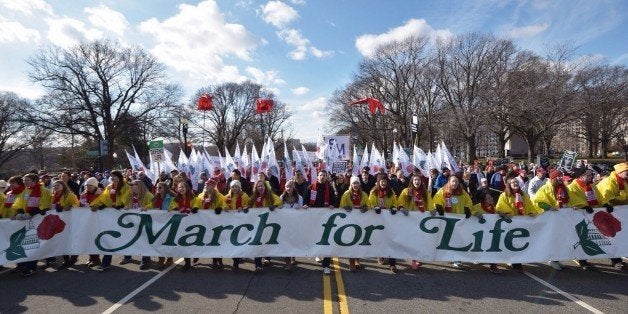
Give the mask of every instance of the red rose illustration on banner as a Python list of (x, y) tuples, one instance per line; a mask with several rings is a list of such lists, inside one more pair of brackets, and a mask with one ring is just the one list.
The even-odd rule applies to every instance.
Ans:
[(597, 229), (605, 236), (610, 237), (614, 237), (617, 232), (621, 231), (621, 222), (615, 218), (612, 214), (604, 211), (599, 211), (594, 215), (593, 222)]
[(44, 240), (49, 240), (55, 235), (62, 232), (66, 225), (64, 221), (60, 219), (58, 215), (47, 215), (43, 220), (37, 227), (37, 235), (39, 239)]

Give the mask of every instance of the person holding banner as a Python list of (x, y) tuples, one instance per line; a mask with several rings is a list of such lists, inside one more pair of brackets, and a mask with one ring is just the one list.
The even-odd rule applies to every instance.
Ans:
[[(52, 196), (51, 209), (53, 209), (57, 212), (68, 211), (72, 209), (72, 207), (76, 207), (80, 204), (77, 197), (64, 181), (57, 180), (52, 183)], [(64, 261), (60, 268), (66, 268), (72, 266), (76, 263), (78, 259), (78, 255), (64, 255), (63, 258)]]
[[(510, 178), (502, 194), (501, 193), (495, 207), (497, 213), (505, 220), (510, 221), (513, 216), (534, 216), (543, 213), (535, 207), (527, 194), (523, 191), (517, 178)], [(520, 272), (524, 271), (521, 263), (513, 263), (512, 268)], [(490, 264), (490, 271), (494, 273), (501, 273), (502, 271), (498, 269), (496, 264)]]
[[(43, 183), (39, 181), (38, 175), (34, 173), (29, 173), (22, 178), (25, 188), (21, 198), (17, 199), (15, 204), (16, 212), (15, 220), (29, 220), (38, 214), (44, 215), (51, 205), (51, 192), (43, 186)], [(22, 276), (27, 277), (33, 275), (36, 271), (38, 260), (25, 262), (18, 266), (23, 266)], [(46, 261), (46, 266), (50, 266), (54, 260), (49, 258)]]
[[(599, 191), (602, 198), (607, 202), (605, 205), (607, 212), (612, 213), (614, 210), (613, 205), (623, 205), (628, 204), (628, 162), (625, 162), (614, 165), (614, 171), (607, 177), (601, 180), (597, 185)], [(619, 270), (624, 270), (626, 267), (626, 263), (620, 258), (612, 258), (611, 262), (614, 267)]]
[[(241, 212), (248, 213), (248, 208), (250, 199), (247, 193), (243, 191), (242, 186), (240, 180), (231, 180), (229, 184), (230, 188), (229, 192), (225, 195), (225, 199), (226, 209), (235, 210)], [(242, 261), (242, 258), (233, 258), (233, 270), (239, 270), (239, 266)], [(248, 180), (243, 180), (244, 183)], [(237, 172), (237, 169), (233, 170)]]
[[(447, 183), (440, 189), (436, 193), (433, 198), (434, 206), (435, 210), (431, 210), (431, 214), (435, 215), (436, 211), (441, 217), (446, 213), (464, 214), (467, 219), (473, 215), (482, 221), (483, 217), (481, 211), (478, 211), (477, 207), (474, 207), (471, 198), (467, 192), (463, 189), (459, 179), (457, 176), (449, 176)], [(453, 261), (453, 267), (460, 269), (464, 269), (466, 268), (460, 261)]]
[[(217, 188), (218, 182), (213, 178), (209, 178), (205, 183), (204, 188), (202, 192), (196, 196), (195, 201), (193, 205), (193, 210), (196, 209), (208, 210), (213, 209), (215, 214), (220, 215), (223, 210), (228, 208), (225, 202), (225, 197), (219, 192)], [(223, 269), (224, 267), (222, 258), (212, 258), (212, 269)]]
[[(317, 181), (313, 183), (310, 187), (309, 192), (309, 199), (308, 204), (304, 206), (305, 208), (310, 207), (326, 207), (330, 209), (334, 208), (333, 204), (335, 203), (333, 190), (327, 178), (328, 174), (326, 170), (322, 169), (317, 175)], [(327, 275), (331, 274), (331, 257), (323, 257), (322, 260), (323, 274)], [(317, 261), (319, 259), (317, 256)]]
[[(434, 209), (433, 201), (431, 195), (428, 191), (426, 186), (423, 182), (421, 174), (414, 174), (409, 181), (408, 187), (402, 190), (397, 199), (397, 208), (407, 216), (409, 211), (419, 211), (421, 212), (430, 211)], [(411, 267), (413, 270), (417, 270), (422, 264), (417, 260), (412, 260)]]
[[(567, 208), (570, 202), (568, 190), (567, 186), (563, 183), (563, 176), (562, 172), (556, 169), (554, 169), (550, 172), (549, 179), (537, 192), (532, 200), (534, 205), (536, 206), (538, 211), (557, 211), (563, 208)], [(560, 271), (563, 269), (562, 265), (557, 261), (550, 261), (549, 264), (555, 270)]]
[[(79, 197), (79, 206), (83, 207), (87, 207), (97, 198), (101, 195), (103, 191), (99, 187), (99, 181), (94, 177), (88, 177), (83, 184), (83, 190)], [(88, 267), (95, 267), (101, 264), (100, 258), (98, 254), (89, 254), (89, 260), (87, 264)], [(96, 211), (96, 208), (92, 208), (92, 211)]]
[[(349, 212), (355, 209), (359, 209), (363, 213), (367, 212), (368, 206), (368, 195), (361, 189), (361, 185), (360, 180), (357, 176), (352, 176), (350, 179), (350, 185), (349, 190), (345, 191), (341, 197), (339, 206)], [(349, 268), (352, 273), (362, 268), (359, 258), (349, 258)]]
[[(129, 184), (131, 189), (131, 193), (129, 193), (128, 197), (124, 202), (125, 206), (124, 209), (138, 209), (142, 211), (146, 211), (147, 209), (152, 208), (152, 201), (154, 197), (152, 193), (147, 190), (147, 187), (143, 180), (132, 180)], [(140, 270), (144, 270), (148, 269), (151, 261), (151, 258), (148, 256), (141, 256), (141, 262), (139, 268)], [(123, 261), (128, 260), (132, 260), (132, 256), (124, 256)]]
[[(188, 215), (189, 214), (195, 214), (198, 212), (198, 208), (194, 207), (195, 203), (195, 197), (192, 189), (185, 179), (186, 177), (176, 176), (183, 179), (178, 181), (176, 188), (176, 195), (170, 205), (170, 210), (173, 211)], [(192, 269), (192, 262), (191, 258), (184, 258), (185, 262), (181, 269), (184, 272), (188, 271)]]
[[(155, 186), (155, 194), (151, 202), (151, 208), (158, 210), (163, 210), (168, 211), (176, 193), (175, 193), (169, 188), (169, 184), (165, 181), (160, 181)], [(158, 259), (158, 264), (157, 269), (162, 270), (169, 266), (173, 264), (173, 258), (169, 257), (165, 258), (160, 256)]]
[[(396, 207), (397, 205), (397, 199), (396, 195), (392, 189), (388, 177), (384, 174), (379, 174), (377, 177), (377, 181), (375, 186), (371, 191), (369, 195), (369, 208), (372, 208), (377, 214), (381, 213), (382, 209), (389, 209), (391, 214), (395, 215), (397, 211)], [(396, 262), (396, 258), (388, 258), (388, 264), (390, 269), (393, 273), (397, 273)], [(383, 258), (378, 258), (378, 262), (382, 265), (386, 265)]]
[[(109, 208), (121, 209), (124, 208), (124, 201), (127, 200), (131, 192), (131, 190), (124, 180), (123, 175), (120, 171), (116, 170), (111, 171), (110, 177), (111, 183), (106, 186), (102, 194), (89, 204), (93, 212), (96, 208), (100, 209)], [(104, 255), (101, 264), (94, 269), (97, 271), (104, 271), (110, 268), (112, 257), (111, 255)], [(119, 263), (122, 265), (129, 263), (131, 260), (124, 259)]]
[[(260, 177), (260, 179), (255, 183), (252, 196), (250, 200), (249, 204), (251, 208), (269, 208), (270, 211), (274, 211), (274, 209), (282, 205), (281, 201), (277, 195), (273, 193), (269, 183)], [(257, 257), (254, 259), (255, 267), (255, 272), (261, 272), (263, 269), (262, 257)], [(267, 257), (263, 260), (265, 264), (270, 264), (270, 259), (271, 258)]]
[[(293, 180), (287, 180), (284, 187), (284, 191), (279, 197), (282, 203), (282, 208), (291, 208), (298, 209), (303, 208), (304, 201), (302, 196), (297, 192), (295, 188), (295, 184)], [(296, 263), (295, 257), (285, 257), (284, 259), (286, 264), (284, 268), (288, 271), (291, 271)]]
[(22, 178), (18, 176), (14, 176), (8, 179), (9, 189), (5, 196), (2, 209), (0, 211), (0, 218), (9, 219), (14, 219), (17, 209), (15, 205), (17, 200), (22, 198), (22, 194), (23, 194), (26, 187), (25, 186)]

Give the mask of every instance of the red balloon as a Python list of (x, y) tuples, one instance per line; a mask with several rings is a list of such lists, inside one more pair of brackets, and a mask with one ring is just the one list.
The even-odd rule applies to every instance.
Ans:
[(211, 96), (207, 94), (204, 94), (199, 97), (197, 109), (203, 111), (208, 111), (213, 109), (213, 103), (212, 96)]

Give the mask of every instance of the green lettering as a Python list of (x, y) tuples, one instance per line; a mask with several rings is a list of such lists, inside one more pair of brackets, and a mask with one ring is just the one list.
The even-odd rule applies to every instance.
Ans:
[(238, 226), (234, 228), (233, 232), (231, 234), (230, 240), (232, 245), (237, 246), (241, 246), (246, 244), (251, 241), (251, 237), (247, 238), (244, 242), (238, 242), (239, 231), (243, 228), (245, 228), (249, 231), (250, 231), (254, 230), (254, 226), (250, 224), (244, 224)]
[[(188, 234), (181, 237), (178, 241), (178, 245), (183, 246), (204, 246), (203, 239), (205, 235), (206, 231), (205, 227), (201, 225), (194, 225), (185, 229), (186, 232), (192, 231), (193, 229), (197, 229), (199, 230), (195, 233)], [(188, 243), (188, 239), (193, 239), (191, 238), (195, 239), (193, 241), (189, 242)]]
[(269, 240), (264, 244), (278, 244), (278, 237), (281, 226), (276, 223), (267, 223), (267, 221), (269, 214), (267, 211), (266, 213), (258, 215), (260, 219), (257, 228), (256, 234), (253, 240), (249, 245), (262, 245), (261, 240), (265, 229), (269, 227), (272, 229), (271, 236)]
[(473, 252), (481, 252), (483, 251), (481, 247), (483, 235), (483, 231), (481, 230), (474, 233), (473, 232), (474, 240), (474, 245), (472, 249), (470, 250)]
[(213, 236), (211, 242), (206, 245), (211, 246), (218, 246), (220, 245), (219, 241), (222, 231), (227, 230), (232, 230), (233, 226), (232, 225), (222, 226), (223, 225), (215, 227), (211, 230), (213, 231)]
[[(361, 237), (362, 232), (362, 228), (358, 225), (354, 224), (348, 224), (338, 228), (338, 229), (334, 234), (334, 239), (335, 243), (341, 246), (351, 246), (357, 243)], [(342, 240), (342, 234), (347, 227), (351, 227), (355, 230), (354, 233), (353, 238), (350, 242), (346, 243), (345, 244)]]
[(376, 230), (383, 230), (386, 228), (382, 225), (370, 225), (365, 227), (365, 236), (363, 240), (359, 245), (371, 245), (370, 241), (372, 234), (373, 231)]
[(134, 236), (129, 242), (119, 247), (107, 249), (102, 244), (102, 237), (106, 236), (110, 236), (114, 238), (118, 238), (122, 235), (120, 232), (111, 230), (102, 232), (98, 234), (95, 240), (95, 244), (99, 250), (107, 252), (115, 252), (129, 247), (135, 243), (142, 235), (142, 229), (145, 230), (147, 238), (149, 244), (152, 244), (168, 229), (168, 235), (165, 242), (161, 245), (172, 246), (176, 246), (175, 238), (182, 219), (186, 215), (174, 214), (169, 220), (156, 234), (153, 233), (152, 224), (152, 218), (149, 214), (131, 213), (123, 213), (118, 219), (118, 225), (123, 228), (127, 229), (135, 227), (135, 222), (124, 222), (124, 219), (128, 216), (136, 216), (140, 218), (140, 221)]
[(439, 229), (437, 225), (430, 229), (427, 229), (426, 222), (433, 219), (440, 220), (444, 220), (446, 224), (441, 239), (441, 241), (437, 249), (445, 250), (462, 251), (469, 251), (473, 244), (469, 242), (469, 245), (462, 247), (454, 247), (450, 246), (450, 242), (452, 237), (456, 222), (460, 220), (460, 219), (446, 217), (442, 216), (436, 217), (428, 217), (423, 219), (420, 224), (420, 229), (424, 232), (433, 234), (438, 232)]
[(526, 229), (520, 228), (516, 228), (511, 230), (506, 234), (504, 241), (505, 246), (507, 250), (514, 251), (520, 251), (524, 250), (529, 246), (529, 242), (526, 242), (523, 246), (518, 248), (513, 246), (513, 239), (518, 238), (529, 237), (530, 235), (529, 231)]

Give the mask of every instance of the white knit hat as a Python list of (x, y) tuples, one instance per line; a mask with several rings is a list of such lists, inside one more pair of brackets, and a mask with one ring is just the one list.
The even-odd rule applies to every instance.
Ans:
[(89, 185), (93, 186), (98, 187), (99, 182), (98, 181), (95, 177), (90, 177), (85, 181), (84, 185)]
[(241, 184), (239, 180), (233, 180), (232, 182), (231, 180), (230, 187), (232, 187), (237, 186), (241, 188)]
[(357, 182), (359, 183), (360, 181), (358, 177), (356, 176), (352, 176), (350, 179), (350, 184), (354, 184), (352, 183)]

